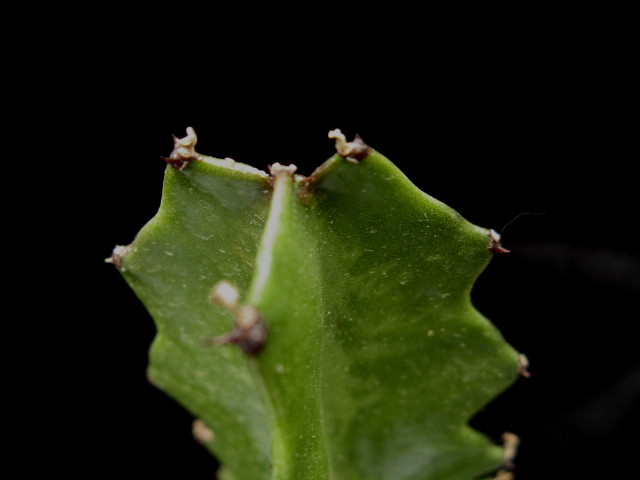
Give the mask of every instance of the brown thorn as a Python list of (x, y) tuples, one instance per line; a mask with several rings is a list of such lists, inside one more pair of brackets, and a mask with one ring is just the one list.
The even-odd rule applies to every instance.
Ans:
[(174, 143), (174, 148), (169, 157), (162, 157), (173, 169), (184, 170), (191, 162), (198, 159), (199, 155), (195, 150), (195, 146), (197, 142), (197, 135), (192, 127), (188, 127), (186, 136), (182, 138), (179, 138), (174, 135), (172, 135)]
[(369, 155), (370, 155), (372, 149), (367, 145), (364, 142), (360, 136), (356, 134), (352, 142), (347, 142), (344, 134), (338, 129), (334, 129), (329, 132), (328, 137), (336, 140), (336, 149), (337, 153), (351, 163), (358, 163)]
[(129, 249), (129, 246), (116, 245), (114, 248), (110, 257), (104, 259), (104, 263), (109, 263), (114, 265), (116, 269), (120, 269), (122, 262), (123, 257)]
[(203, 444), (209, 443), (215, 439), (215, 435), (213, 431), (205, 425), (205, 423), (200, 419), (195, 419), (192, 424), (192, 434), (194, 438), (198, 443)]
[(361, 137), (357, 133), (351, 143), (353, 150), (347, 159), (350, 159), (358, 161), (362, 160), (368, 156), (371, 152), (371, 148), (365, 144)]
[(514, 460), (517, 454), (517, 452), (520, 442), (519, 436), (509, 432), (505, 432), (502, 436), (504, 453), (503, 454), (503, 465), (509, 470), (513, 470), (515, 467)]
[(242, 327), (236, 322), (232, 331), (227, 333), (204, 341), (205, 346), (217, 346), (229, 344), (236, 344), (246, 354), (250, 356), (257, 356), (261, 351), (266, 343), (267, 337), (267, 330), (263, 319), (260, 316), (253, 325), (246, 327)]
[(494, 229), (488, 229), (489, 245), (488, 247), (491, 252), (496, 253), (510, 253), (510, 251), (502, 246), (500, 242), (500, 235)]
[(531, 375), (528, 369), (529, 365), (529, 363), (528, 359), (525, 354), (520, 354), (518, 358), (518, 364), (517, 373), (522, 377), (526, 378), (530, 378), (532, 376)]
[(237, 344), (246, 354), (253, 356), (258, 355), (266, 343), (267, 335), (266, 327), (263, 318), (255, 307), (248, 305), (244, 305), (238, 308), (236, 315), (236, 321), (232, 333), (234, 337), (232, 342)]
[(248, 305), (239, 305), (237, 302), (239, 295), (237, 288), (228, 282), (224, 281), (219, 281), (212, 289), (210, 295), (210, 300), (225, 307), (235, 315), (235, 320), (233, 330), (227, 333), (204, 341), (204, 345), (209, 346), (216, 346), (234, 343), (246, 354), (252, 356), (258, 355), (266, 343), (267, 337), (267, 330), (263, 318), (255, 307)]

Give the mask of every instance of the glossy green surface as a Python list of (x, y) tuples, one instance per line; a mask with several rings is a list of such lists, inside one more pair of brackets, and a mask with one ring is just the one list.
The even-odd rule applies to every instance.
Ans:
[[(300, 196), (299, 178), (281, 172), (271, 180), (219, 160), (198, 161), (181, 171), (167, 168), (161, 211), (141, 232), (123, 258), (120, 271), (150, 311), (159, 328), (151, 353), (150, 377), (154, 383), (185, 406), (216, 434), (208, 446), (226, 467), (229, 480), (472, 480), (499, 468), (503, 450), (466, 425), (471, 416), (516, 379), (518, 356), (489, 322), (470, 305), (470, 287), (491, 258), (487, 230), (471, 225), (453, 210), (418, 190), (390, 161), (374, 151), (357, 165), (335, 155), (312, 178), (312, 188)], [(246, 356), (234, 345), (206, 347), (204, 340), (232, 329), (233, 315), (208, 301), (210, 288), (220, 280), (227, 280), (239, 287), (242, 302), (256, 306), (265, 320), (269, 335), (264, 349), (256, 358)]]

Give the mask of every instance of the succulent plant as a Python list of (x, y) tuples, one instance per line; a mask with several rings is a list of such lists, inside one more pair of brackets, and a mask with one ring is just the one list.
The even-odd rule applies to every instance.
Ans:
[(330, 131), (338, 152), (307, 177), (297, 174), (295, 166), (271, 165), (269, 173), (229, 159), (216, 159), (195, 152), (196, 133), (190, 128), (168, 157), (160, 210), (127, 247), (117, 246), (108, 261), (114, 264), (154, 318), (158, 332), (150, 350), (149, 380), (195, 415), (194, 436), (224, 465), (218, 476), (224, 480), (463, 480), (512, 477), (507, 471), (518, 439), (507, 433), (502, 447), (467, 425), (474, 414), (526, 372), (526, 359), (507, 344), (494, 326), (473, 307), (469, 296), (474, 282), (495, 253), (503, 252), (497, 232), (470, 224), (454, 210), (416, 188), (396, 166), (357, 137), (349, 143), (339, 130)]

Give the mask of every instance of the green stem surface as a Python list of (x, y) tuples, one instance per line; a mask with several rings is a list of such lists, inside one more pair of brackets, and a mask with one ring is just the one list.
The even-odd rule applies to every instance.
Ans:
[[(472, 225), (453, 210), (416, 188), (391, 162), (374, 150), (357, 164), (335, 155), (308, 179), (274, 168), (273, 179), (233, 162), (202, 157), (183, 170), (167, 169), (161, 209), (123, 255), (120, 271), (149, 310), (159, 329), (151, 350), (149, 375), (152, 382), (185, 406), (214, 433), (203, 442), (222, 462), (224, 480), (469, 480), (486, 476), (501, 466), (503, 449), (467, 425), (471, 417), (517, 378), (518, 356), (486, 318), (476, 311), (470, 301), (471, 286), (492, 257), (488, 230)], [(233, 312), (209, 301), (211, 287), (222, 279), (231, 282), (241, 291), (241, 302), (257, 308), (267, 327), (267, 341), (257, 356), (249, 356), (233, 345), (207, 346), (204, 341), (233, 329)]]

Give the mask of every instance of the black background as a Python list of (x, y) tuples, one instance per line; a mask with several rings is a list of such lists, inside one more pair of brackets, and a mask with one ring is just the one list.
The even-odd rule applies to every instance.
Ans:
[[(298, 51), (297, 35), (284, 36), (276, 47), (263, 48), (258, 38), (244, 46), (226, 30), (200, 42), (197, 54), (185, 37), (167, 50), (142, 42), (130, 47), (99, 46), (79, 69), (76, 56), (61, 52), (47, 68), (51, 75), (73, 63), (75, 74), (65, 77), (63, 86), (46, 91), (40, 108), (47, 115), (31, 117), (31, 129), (60, 131), (45, 146), (56, 160), (56, 189), (46, 197), (62, 208), (38, 215), (48, 228), (47, 266), (45, 290), (55, 293), (46, 305), (56, 322), (43, 322), (38, 337), (59, 339), (43, 348), (45, 371), (29, 378), (26, 383), (55, 400), (49, 412), (32, 407), (28, 418), (38, 426), (54, 417), (49, 430), (66, 439), (46, 442), (53, 454), (46, 469), (84, 477), (130, 473), (145, 477), (212, 479), (217, 463), (190, 437), (191, 416), (145, 381), (146, 353), (154, 334), (152, 320), (115, 270), (102, 262), (115, 244), (127, 244), (158, 208), (164, 167), (161, 157), (172, 150), (171, 134), (181, 135), (192, 125), (199, 135), (198, 152), (222, 158), (227, 156), (263, 169), (273, 162), (297, 164), (299, 173), (308, 174), (334, 151), (326, 132), (339, 127), (350, 137), (356, 134), (399, 166), (418, 187), (456, 209), (471, 222), (497, 230), (523, 211), (545, 214), (521, 216), (503, 231), (503, 243), (513, 253), (496, 257), (478, 282), (473, 295), (475, 306), (498, 326), (510, 343), (530, 358), (532, 379), (521, 380), (478, 415), (473, 424), (497, 440), (503, 431), (513, 431), (523, 439), (516, 466), (517, 480), (593, 477), (620, 478), (633, 469), (640, 393), (640, 366), (635, 328), (640, 287), (640, 257), (636, 234), (637, 97), (624, 31), (586, 27), (566, 29), (567, 16), (561, 24), (546, 23), (495, 31), (480, 28), (465, 36), (416, 34), (391, 44), (386, 31), (350, 34), (356, 45), (343, 45), (340, 34)], [(43, 439), (30, 426), (23, 443), (28, 451)], [(37, 167), (46, 178), (46, 165)]]

